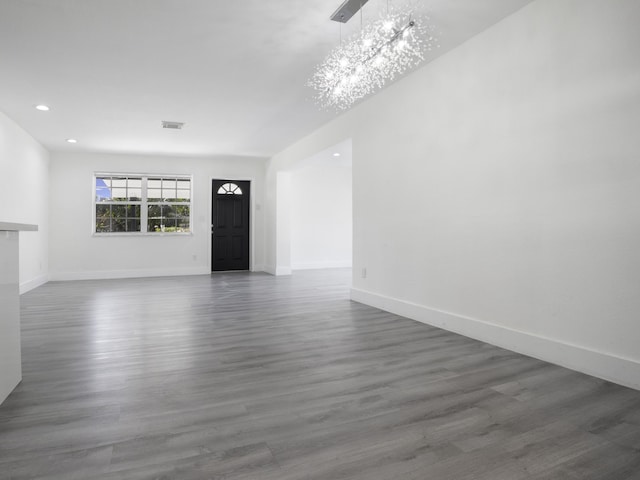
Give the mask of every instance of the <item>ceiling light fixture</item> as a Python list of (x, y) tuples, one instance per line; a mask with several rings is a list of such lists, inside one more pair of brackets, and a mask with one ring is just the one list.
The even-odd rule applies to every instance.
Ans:
[(336, 157), (340, 157), (341, 155), (341, 154), (337, 152), (332, 154), (334, 155), (332, 156)]
[[(423, 61), (427, 52), (439, 46), (428, 16), (408, 4), (401, 7), (390, 7), (388, 2), (386, 12), (377, 20), (369, 24), (361, 26), (360, 32), (333, 50), (317, 68), (307, 85), (315, 90), (315, 100), (322, 108), (342, 110), (348, 109), (358, 100), (381, 89), (386, 84)], [(344, 16), (340, 14), (342, 9), (352, 14), (354, 2), (361, 6), (368, 0), (348, 0), (332, 15), (332, 20), (343, 22)]]
[(77, 140), (72, 138), (68, 138), (67, 140), (66, 138), (66, 142), (74, 144), (77, 143)]
[(40, 111), (49, 111), (50, 109), (50, 107), (46, 105), (42, 104), (38, 104), (40, 105), (36, 105), (35, 108)]

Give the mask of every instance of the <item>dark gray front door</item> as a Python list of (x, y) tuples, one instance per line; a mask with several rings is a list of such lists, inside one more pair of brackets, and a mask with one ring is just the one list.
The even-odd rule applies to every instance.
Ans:
[(249, 225), (250, 181), (218, 180), (212, 180), (212, 271), (249, 270), (249, 244), (250, 230)]

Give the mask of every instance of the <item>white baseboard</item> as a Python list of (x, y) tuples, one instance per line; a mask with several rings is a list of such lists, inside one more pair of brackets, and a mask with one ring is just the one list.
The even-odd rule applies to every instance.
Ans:
[(349, 260), (344, 261), (339, 261), (317, 262), (295, 263), (292, 266), (292, 270), (322, 269), (337, 268), (351, 268), (353, 263)]
[(50, 280), (56, 281), (93, 280), (106, 279), (135, 278), (173, 276), (205, 275), (211, 273), (209, 267), (191, 267), (189, 268), (159, 269), (112, 270), (88, 271), (54, 272), (50, 274)]
[(24, 294), (42, 285), (46, 284), (49, 280), (49, 275), (45, 274), (32, 279), (25, 282), (21, 283), (19, 287), (19, 291), (20, 295)]
[(277, 276), (286, 275), (290, 275), (292, 274), (292, 270), (291, 267), (285, 267), (277, 266), (275, 270), (275, 275)]
[(261, 270), (272, 275), (276, 276), (287, 275), (291, 275), (293, 270), (289, 267), (285, 267), (269, 265), (267, 265)]
[(351, 288), (351, 300), (427, 324), (447, 330), (519, 353), (613, 382), (621, 385), (640, 390), (640, 362), (630, 359), (545, 337), (507, 328), (502, 326), (429, 308), (425, 306), (373, 293), (361, 289)]
[(252, 269), (250, 270), (253, 272), (265, 272), (267, 271), (265, 266), (260, 264), (261, 265), (254, 265)]

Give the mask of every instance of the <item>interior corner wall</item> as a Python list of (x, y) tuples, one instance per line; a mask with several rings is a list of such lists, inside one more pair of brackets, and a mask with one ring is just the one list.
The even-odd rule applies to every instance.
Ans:
[(291, 264), (293, 270), (304, 269), (351, 267), (352, 261), (352, 174), (351, 167), (330, 159), (320, 163), (302, 165), (291, 172), (290, 200), (291, 210), (290, 214), (291, 228)]
[(309, 135), (301, 139), (269, 159), (266, 167), (265, 194), (265, 245), (266, 271), (273, 274), (291, 272), (290, 225), (290, 210), (287, 204), (290, 200), (290, 172), (294, 166), (318, 153), (347, 140), (351, 137), (354, 125), (352, 112), (348, 112)]
[(276, 257), (279, 260), (273, 272), (276, 275), (289, 275), (292, 273), (291, 258), (291, 173), (287, 171), (282, 171), (277, 173), (276, 212), (275, 221), (275, 225), (278, 241), (276, 247)]
[[(83, 154), (53, 153), (51, 160), (50, 191), (51, 225), (50, 261), (51, 280), (69, 280), (207, 274), (211, 272), (210, 256), (211, 234), (211, 178), (251, 180), (251, 270), (264, 270), (264, 220), (263, 216), (265, 159), (255, 158), (197, 158), (110, 154)], [(92, 233), (93, 177), (96, 172), (171, 175), (193, 175), (192, 213), (193, 217), (192, 235), (175, 235), (97, 236)]]
[(337, 128), (353, 137), (354, 273), (366, 268), (367, 276), (353, 275), (352, 299), (625, 385), (640, 388), (640, 322), (640, 251), (637, 247), (640, 236), (640, 87), (640, 1), (631, 0), (537, 0), (492, 27), (395, 84), (275, 157), (277, 162), (287, 161), (319, 142)]
[(48, 247), (48, 196), (49, 152), (5, 114), (0, 111), (0, 220), (7, 222), (34, 224), (38, 226), (38, 232), (20, 232), (19, 237), (19, 270), (20, 292), (24, 293), (48, 281), (49, 258)]

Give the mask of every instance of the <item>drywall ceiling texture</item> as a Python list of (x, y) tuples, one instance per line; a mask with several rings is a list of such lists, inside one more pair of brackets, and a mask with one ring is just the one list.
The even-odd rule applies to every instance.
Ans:
[[(640, 234), (640, 138), (635, 130), (640, 123), (640, 28), (640, 3), (636, 0), (538, 0), (408, 77), (275, 157), (269, 169), (275, 169), (346, 135), (353, 135), (354, 221), (354, 299), (640, 389), (640, 327), (636, 319), (640, 308), (640, 256), (637, 245)], [(367, 267), (367, 279), (358, 274)]]
[[(269, 157), (336, 116), (334, 112), (321, 111), (312, 103), (313, 91), (305, 86), (315, 68), (339, 42), (340, 26), (328, 19), (341, 0), (216, 1), (130, 0), (89, 1), (83, 0), (1, 0), (0, 5), (0, 108), (50, 151), (124, 153), (199, 156), (231, 155)], [(442, 48), (429, 57), (434, 58), (521, 7), (531, 0), (432, 0), (424, 3), (442, 30)], [(365, 18), (375, 18), (378, 10), (386, 8), (386, 0), (369, 0), (364, 10)], [(186, 122), (182, 131), (160, 129), (161, 120)], [(358, 17), (342, 28), (344, 36), (360, 28)], [(39, 103), (49, 104), (52, 110), (44, 114), (32, 108)], [(79, 140), (74, 146), (64, 142), (69, 136)]]

